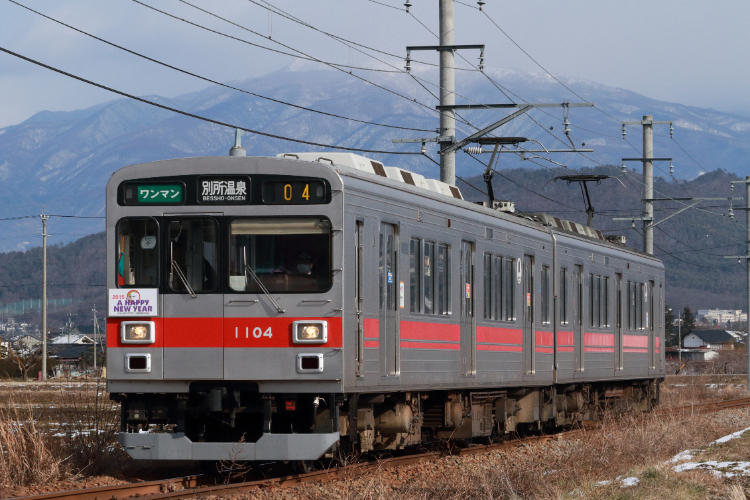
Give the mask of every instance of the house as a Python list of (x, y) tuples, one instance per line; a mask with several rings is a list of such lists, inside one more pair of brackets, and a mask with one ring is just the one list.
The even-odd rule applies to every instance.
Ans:
[(713, 329), (715, 330), (694, 330), (683, 339), (683, 348), (702, 348), (704, 347), (716, 350), (734, 349), (737, 343), (737, 339), (725, 330)]
[(676, 361), (680, 358), (683, 363), (689, 361), (709, 361), (719, 356), (718, 352), (712, 349), (704, 347), (698, 348), (680, 349), (673, 347), (666, 347), (665, 354), (666, 359)]
[(12, 345), (13, 349), (33, 349), (38, 346), (42, 345), (42, 339), (33, 335), (27, 334), (19, 337), (13, 340)]
[[(50, 345), (50, 357), (58, 360), (58, 363), (54, 370), (54, 377), (66, 376), (64, 377), (83, 375), (88, 370), (92, 368), (83, 359), (93, 347), (93, 342), (90, 344), (85, 343), (77, 344), (58, 344)], [(101, 353), (101, 344), (97, 352)], [(99, 358), (100, 366), (103, 359)]]
[(48, 343), (58, 345), (72, 344), (83, 345), (81, 344), (93, 345), (94, 341), (87, 335), (79, 333), (72, 333), (68, 334), (63, 334), (53, 339)]

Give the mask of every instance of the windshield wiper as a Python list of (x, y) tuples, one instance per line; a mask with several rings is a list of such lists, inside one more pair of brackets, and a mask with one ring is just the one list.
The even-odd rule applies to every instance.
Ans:
[(172, 259), (171, 264), (172, 268), (176, 273), (185, 287), (188, 291), (192, 298), (197, 298), (197, 294), (195, 293), (193, 289), (188, 282), (184, 274), (174, 259)]
[(246, 263), (245, 266), (246, 272), (248, 272), (258, 285), (263, 292), (273, 304), (276, 308), (279, 313), (284, 313), (285, 311), (277, 302), (272, 296), (267, 289), (260, 279), (251, 267)]
[(177, 275), (180, 279), (183, 284), (190, 294), (192, 298), (197, 298), (197, 294), (195, 293), (193, 289), (188, 282), (184, 274), (176, 262), (173, 256), (173, 243), (174, 242), (170, 241), (170, 254), (171, 268)]

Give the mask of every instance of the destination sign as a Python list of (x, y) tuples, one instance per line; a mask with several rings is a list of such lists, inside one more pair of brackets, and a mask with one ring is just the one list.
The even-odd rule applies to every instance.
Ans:
[(326, 191), (324, 182), (317, 180), (304, 180), (298, 181), (267, 181), (263, 183), (263, 202), (266, 204), (322, 204), (326, 202)]
[(212, 176), (210, 177), (199, 177), (197, 184), (197, 202), (201, 204), (247, 204), (250, 200), (250, 179), (246, 176)]
[(181, 183), (159, 184), (142, 184), (132, 183), (125, 186), (124, 193), (124, 199), (125, 203), (130, 205), (151, 204), (159, 205), (170, 204), (183, 204), (185, 196), (184, 193), (184, 187)]

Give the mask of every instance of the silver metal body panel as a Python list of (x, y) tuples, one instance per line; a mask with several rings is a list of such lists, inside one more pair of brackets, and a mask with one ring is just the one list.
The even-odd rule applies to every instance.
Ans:
[(193, 442), (182, 433), (119, 433), (119, 442), (132, 458), (144, 460), (191, 460), (214, 461), (224, 460), (231, 461), (280, 460), (317, 460), (340, 439), (339, 432), (333, 433), (305, 434), (265, 434), (255, 443), (215, 443)]

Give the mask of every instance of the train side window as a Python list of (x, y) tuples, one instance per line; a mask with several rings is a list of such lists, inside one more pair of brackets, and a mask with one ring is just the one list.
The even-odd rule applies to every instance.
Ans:
[(437, 279), (437, 300), (438, 298), (436, 314), (441, 315), (446, 315), (450, 314), (450, 274), (449, 249), (448, 245), (442, 244), (438, 246)]
[(628, 281), (627, 284), (628, 297), (627, 298), (628, 308), (627, 312), (628, 316), (628, 330), (635, 330), (636, 328), (635, 320), (636, 316), (635, 309), (635, 283)]
[(493, 258), (491, 254), (485, 253), (483, 258), (484, 266), (484, 270), (483, 274), (484, 278), (484, 319), (495, 319), (493, 308), (493, 291), (494, 287), (493, 272)]
[(423, 279), (423, 289), (424, 305), (423, 312), (426, 314), (434, 314), (435, 310), (434, 297), (435, 299), (435, 285), (434, 281), (435, 275), (435, 262), (434, 258), (435, 248), (435, 244), (431, 242), (424, 242), (423, 253), (423, 267), (422, 271)]
[(159, 287), (159, 282), (159, 230), (158, 223), (152, 219), (138, 219), (130, 218), (121, 220), (117, 225), (117, 233), (116, 282), (118, 287)]
[(503, 258), (498, 256), (493, 256), (492, 263), (492, 319), (501, 319), (502, 313), (502, 303), (503, 297), (502, 283), (503, 270), (502, 272), (503, 264)]
[(514, 266), (515, 262), (513, 258), (504, 258), (503, 277), (503, 303), (502, 320), (507, 321), (513, 321), (516, 319), (514, 297), (515, 299), (515, 277)]
[(560, 324), (564, 325), (568, 325), (567, 304), (567, 268), (561, 268), (560, 271), (559, 297), (560, 309)]
[(609, 306), (608, 293), (608, 284), (609, 282), (608, 277), (604, 276), (602, 277), (601, 300), (601, 304), (600, 308), (601, 316), (601, 327), (608, 327), (610, 326), (608, 310)]
[(410, 311), (414, 313), (421, 313), (422, 311), (421, 303), (420, 299), (421, 295), (421, 274), (420, 269), (422, 240), (414, 238), (410, 240)]
[(602, 327), (601, 318), (601, 276), (599, 275), (590, 274), (590, 323), (592, 327)]
[(550, 319), (549, 308), (550, 304), (549, 298), (550, 288), (550, 270), (548, 266), (543, 266), (541, 274), (541, 321), (543, 325), (550, 325)]

